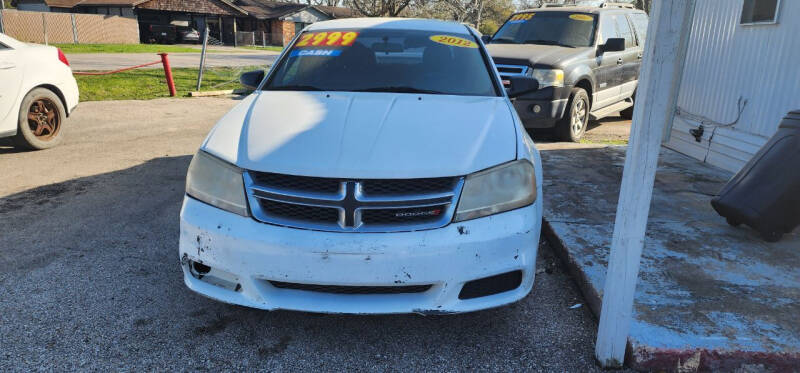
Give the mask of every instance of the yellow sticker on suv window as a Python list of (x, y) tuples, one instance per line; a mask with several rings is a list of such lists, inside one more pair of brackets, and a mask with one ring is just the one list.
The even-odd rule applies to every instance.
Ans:
[(459, 47), (466, 48), (478, 48), (477, 43), (463, 38), (447, 35), (434, 35), (429, 38), (434, 42), (446, 45)]
[(508, 23), (521, 23), (525, 22), (529, 20), (533, 17), (535, 13), (521, 13), (513, 15), (509, 20)]
[(572, 14), (568, 17), (571, 19), (581, 21), (592, 21), (595, 19), (594, 18), (588, 15), (582, 14)]
[(352, 31), (348, 32), (341, 32), (337, 31), (333, 32), (326, 32), (318, 32), (304, 33), (296, 44), (297, 47), (319, 47), (317, 46), (328, 47), (351, 46), (355, 41), (359, 34), (360, 33)]

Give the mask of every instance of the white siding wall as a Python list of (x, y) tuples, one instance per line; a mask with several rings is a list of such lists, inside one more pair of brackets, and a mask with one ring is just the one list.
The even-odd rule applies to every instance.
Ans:
[(785, 113), (793, 109), (800, 109), (800, 0), (781, 0), (777, 25), (739, 25), (742, 0), (698, 0), (678, 104), (683, 110), (709, 118), (718, 122), (732, 122), (737, 116), (737, 102), (740, 96), (749, 100), (740, 120), (735, 126), (717, 129), (710, 143), (712, 128), (707, 127), (700, 144), (687, 132), (697, 124), (676, 115), (668, 147), (731, 171), (738, 171), (777, 129), (778, 123)]

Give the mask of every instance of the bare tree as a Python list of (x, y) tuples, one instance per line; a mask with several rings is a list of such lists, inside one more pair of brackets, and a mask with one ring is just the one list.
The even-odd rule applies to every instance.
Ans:
[(338, 7), (343, 5), (343, 0), (306, 0), (306, 2), (310, 5), (316, 5), (325, 6)]
[(349, 5), (358, 12), (367, 17), (379, 17), (386, 16), (395, 17), (399, 15), (408, 7), (412, 0), (348, 0)]
[(649, 13), (651, 6), (652, 0), (635, 0), (634, 3), (637, 9), (643, 9), (645, 12)]
[(460, 22), (467, 22), (474, 21), (477, 25), (476, 19), (478, 15), (483, 8), (484, 2), (486, 0), (439, 0), (443, 3), (450, 9), (454, 19)]

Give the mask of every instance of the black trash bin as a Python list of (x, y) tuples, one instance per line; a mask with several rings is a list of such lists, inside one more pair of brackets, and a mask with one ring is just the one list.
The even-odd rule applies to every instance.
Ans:
[(788, 113), (781, 122), (777, 132), (759, 151), (725, 186), (720, 193), (711, 203), (714, 209), (732, 225), (746, 224), (759, 232), (764, 240), (771, 242), (779, 241), (784, 234), (790, 232), (800, 224), (800, 109)]

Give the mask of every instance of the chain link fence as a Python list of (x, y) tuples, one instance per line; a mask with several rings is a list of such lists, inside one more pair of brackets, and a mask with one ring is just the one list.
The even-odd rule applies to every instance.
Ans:
[(2, 18), (4, 33), (20, 41), (45, 44), (56, 43), (65, 43), (85, 44), (98, 43), (121, 44), (139, 44), (139, 32), (138, 21), (134, 18), (103, 15), (39, 12), (11, 10), (1, 10), (0, 14)]

